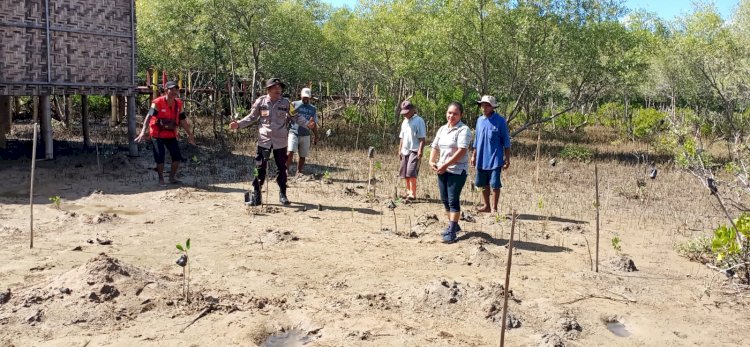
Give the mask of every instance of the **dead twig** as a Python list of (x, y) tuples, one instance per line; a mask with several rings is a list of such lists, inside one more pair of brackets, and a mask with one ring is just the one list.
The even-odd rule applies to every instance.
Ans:
[(213, 305), (209, 305), (200, 312), (197, 317), (193, 319), (193, 320), (180, 330), (180, 333), (184, 333), (185, 330), (192, 325), (197, 321), (207, 315), (215, 309)]

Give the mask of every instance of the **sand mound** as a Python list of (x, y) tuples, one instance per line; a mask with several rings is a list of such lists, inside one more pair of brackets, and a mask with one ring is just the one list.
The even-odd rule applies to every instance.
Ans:
[(283, 230), (267, 229), (265, 235), (261, 236), (261, 241), (266, 245), (274, 245), (282, 243), (287, 243), (297, 241), (300, 239), (293, 231)]
[(485, 267), (495, 267), (499, 266), (503, 264), (502, 258), (492, 253), (480, 244), (473, 250), (471, 254), (467, 257), (466, 264), (470, 266)]
[(610, 261), (611, 266), (616, 270), (626, 272), (631, 272), (638, 271), (633, 260), (629, 256), (623, 255)]
[(196, 192), (199, 190), (189, 187), (179, 187), (179, 188), (171, 190), (166, 191), (160, 200), (167, 201), (175, 201), (182, 202), (191, 200), (196, 198), (197, 196)]
[(125, 264), (102, 253), (81, 266), (65, 273), (46, 283), (14, 292), (8, 303), (0, 307), (0, 313), (14, 323), (47, 324), (51, 327), (62, 324), (85, 324), (91, 326), (100, 326), (133, 319), (139, 315), (155, 308), (161, 303), (165, 303), (168, 297), (179, 297), (181, 287), (178, 282), (156, 276), (137, 267)]

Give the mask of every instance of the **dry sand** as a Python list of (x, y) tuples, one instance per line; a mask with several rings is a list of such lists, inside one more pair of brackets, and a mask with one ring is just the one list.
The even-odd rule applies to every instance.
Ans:
[[(319, 176), (328, 169), (332, 184), (324, 184), (314, 177), (290, 181), (291, 207), (279, 206), (276, 185), (270, 183), (266, 208), (246, 208), (242, 202), (251, 159), (240, 155), (218, 158), (199, 153), (182, 171), (183, 187), (158, 188), (149, 155), (133, 160), (116, 153), (103, 159), (100, 172), (92, 155), (70, 156), (37, 165), (35, 247), (29, 250), (28, 219), (28, 160), (0, 161), (0, 239), (0, 346), (186, 346), (301, 346), (493, 346), (499, 343), (508, 237), (511, 223), (507, 218), (472, 214), (474, 222), (463, 221), (458, 244), (443, 245), (438, 234), (445, 224), (432, 173), (422, 172), (419, 202), (396, 205), (395, 214), (386, 207), (394, 185), (395, 159), (378, 156), (384, 167), (376, 171), (375, 198), (367, 195), (367, 158), (341, 159), (355, 155), (317, 149), (308, 168)], [(508, 346), (740, 346), (750, 338), (747, 299), (730, 293), (723, 276), (677, 255), (675, 245), (693, 236), (707, 235), (722, 219), (708, 195), (689, 175), (666, 168), (640, 192), (636, 186), (633, 166), (614, 162), (600, 163), (602, 211), (600, 273), (591, 272), (589, 247), (594, 252), (593, 165), (558, 160), (557, 166), (542, 165), (539, 185), (533, 182), (535, 163), (517, 158), (504, 178), (503, 211), (519, 211), (510, 288)], [(190, 237), (191, 303), (184, 301), (182, 269), (174, 263), (180, 255), (174, 246)], [(469, 210), (478, 197), (466, 184), (464, 209)], [(614, 236), (620, 236), (623, 255), (615, 251), (609, 243)], [(47, 198), (57, 195), (63, 199), (58, 210)], [(203, 318), (179, 332), (203, 312)]]

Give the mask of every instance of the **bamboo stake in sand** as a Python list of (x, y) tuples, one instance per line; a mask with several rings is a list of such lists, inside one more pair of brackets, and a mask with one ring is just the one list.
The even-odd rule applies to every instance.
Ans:
[(34, 179), (35, 173), (36, 154), (37, 146), (38, 124), (35, 122), (33, 125), (34, 129), (33, 134), (32, 159), (30, 181), (30, 243), (30, 248), (33, 248), (34, 241), (33, 214)]
[(513, 241), (515, 225), (517, 214), (515, 210), (513, 210), (512, 215), (512, 222), (508, 245), (508, 259), (506, 267), (506, 271), (504, 291), (504, 299), (502, 321), (502, 326), (500, 344), (501, 347), (504, 347), (504, 342), (506, 326), (507, 312), (508, 303), (509, 287), (509, 281), (511, 270), (513, 247)]

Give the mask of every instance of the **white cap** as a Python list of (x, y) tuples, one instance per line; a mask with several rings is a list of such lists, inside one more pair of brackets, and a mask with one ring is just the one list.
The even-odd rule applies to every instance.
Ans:
[(303, 98), (308, 97), (306, 98), (311, 98), (312, 96), (311, 89), (309, 88), (303, 88), (301, 91), (301, 97)]
[(497, 107), (497, 103), (495, 97), (488, 95), (483, 95), (480, 101), (475, 102), (480, 105), (483, 103), (487, 103), (491, 105), (493, 108)]

